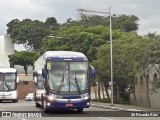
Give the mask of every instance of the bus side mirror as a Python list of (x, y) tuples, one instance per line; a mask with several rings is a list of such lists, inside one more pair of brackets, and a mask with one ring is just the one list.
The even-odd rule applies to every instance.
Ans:
[(37, 83), (37, 77), (34, 77), (34, 82)]
[(19, 83), (19, 77), (17, 75), (17, 81), (15, 82)]
[(90, 65), (89, 68), (89, 73), (91, 78), (95, 78), (96, 76), (95, 68), (94, 67)]

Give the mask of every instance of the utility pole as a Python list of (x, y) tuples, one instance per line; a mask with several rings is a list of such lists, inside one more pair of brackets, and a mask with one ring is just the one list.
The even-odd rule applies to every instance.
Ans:
[(108, 14), (109, 16), (110, 24), (110, 28), (109, 26), (110, 30), (110, 57), (111, 71), (111, 106), (115, 105), (114, 104), (113, 99), (114, 99), (113, 94), (113, 59), (112, 44), (112, 18), (111, 11), (111, 7), (109, 7), (109, 11), (108, 12), (98, 11), (91, 10), (81, 9), (77, 9), (77, 11), (84, 12), (92, 12), (97, 13)]

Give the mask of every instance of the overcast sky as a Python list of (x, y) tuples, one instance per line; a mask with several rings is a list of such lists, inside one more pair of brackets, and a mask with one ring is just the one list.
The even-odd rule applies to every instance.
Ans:
[(140, 24), (139, 28), (138, 33), (142, 35), (148, 33), (148, 31), (152, 32), (157, 31), (158, 35), (160, 32), (160, 0), (0, 0), (0, 35), (2, 35), (6, 34), (6, 30), (7, 30), (6, 24), (10, 21), (17, 18), (17, 19), (22, 20), (28, 18), (32, 19), (33, 20), (38, 19), (36, 20), (44, 21), (49, 17), (54, 17), (57, 19), (58, 23), (62, 23), (66, 21), (69, 18), (76, 19), (76, 17), (78, 13), (76, 9), (83, 8), (83, 9), (100, 11), (98, 10), (104, 10), (108, 11), (109, 6), (111, 6), (111, 12), (115, 14), (118, 14), (135, 15), (140, 19), (139, 24)]

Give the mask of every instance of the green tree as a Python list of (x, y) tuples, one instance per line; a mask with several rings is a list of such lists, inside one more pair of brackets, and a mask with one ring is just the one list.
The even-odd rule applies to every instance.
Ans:
[(137, 16), (133, 15), (120, 15), (120, 16), (113, 18), (113, 23), (112, 21), (113, 25), (113, 29), (119, 29), (123, 31), (124, 32), (129, 32), (138, 30), (139, 26), (138, 28), (139, 23), (138, 25), (139, 18)]
[[(120, 93), (124, 93), (125, 88), (129, 87), (129, 85), (132, 86), (133, 90), (133, 92), (135, 92), (134, 89), (135, 82), (134, 80), (135, 76), (138, 71), (138, 67), (140, 67), (139, 65), (137, 68), (137, 62), (139, 62), (140, 61), (136, 61), (136, 56), (137, 54), (141, 55), (142, 53), (141, 54), (140, 50), (146, 47), (150, 42), (150, 41), (143, 38), (134, 33), (124, 33), (123, 35), (116, 40), (113, 40), (113, 67), (114, 85), (114, 93), (117, 97), (117, 100), (120, 96), (120, 98), (124, 98), (125, 97), (124, 94), (120, 94)], [(105, 78), (105, 81), (103, 82), (107, 82), (110, 81), (110, 44), (108, 43), (104, 45), (103, 45), (98, 49), (97, 56), (97, 60), (93, 61), (93, 64), (96, 65), (96, 68), (101, 78)], [(135, 100), (136, 102), (136, 97)]]
[[(109, 39), (109, 29), (108, 27), (100, 26), (85, 27), (81, 25), (82, 26), (61, 26), (58, 30), (53, 33), (54, 36), (57, 36), (57, 38), (46, 38), (43, 43), (43, 51), (50, 50), (67, 50), (78, 51), (84, 53), (89, 58), (89, 62), (97, 58), (96, 57), (97, 48), (102, 45), (106, 43)], [(121, 32), (117, 31), (119, 30), (114, 30), (113, 33), (113, 39), (115, 39), (121, 36)]]
[(31, 50), (38, 51), (42, 46), (42, 40), (43, 40), (45, 36), (49, 35), (50, 32), (49, 31), (45, 25), (44, 24), (44, 23), (37, 20), (25, 19), (21, 21), (17, 20), (13, 20), (7, 24), (8, 27), (7, 32), (13, 40), (13, 42), (19, 44), (23, 44), (24, 46), (27, 50)]
[(160, 40), (160, 35), (155, 32), (147, 32), (149, 33), (143, 36), (146, 37), (152, 40)]
[(7, 34), (10, 34), (13, 30), (15, 25), (16, 25), (21, 21), (17, 19), (14, 19), (10, 21), (6, 26), (8, 27), (7, 32)]
[[(148, 73), (148, 72), (145, 71), (153, 68), (154, 68), (160, 76), (160, 74), (159, 67), (158, 69), (156, 65), (158, 65), (156, 64), (160, 65), (160, 42), (159, 40), (155, 40), (155, 38), (153, 38), (151, 43), (144, 49), (140, 52), (142, 52), (142, 55), (137, 56), (137, 58), (142, 67), (144, 75), (145, 75), (146, 79), (148, 78), (146, 77)], [(152, 82), (152, 89), (151, 89), (153, 93), (156, 92), (158, 91), (156, 90), (160, 88), (160, 78), (158, 78)], [(149, 82), (148, 80), (147, 82)]]
[(28, 66), (33, 66), (33, 65), (35, 61), (38, 57), (39, 55), (35, 52), (21, 51), (19, 52), (15, 52), (12, 56), (12, 60), (15, 65), (20, 65), (24, 67), (25, 73), (27, 76), (27, 72)]
[(56, 19), (57, 18), (51, 17), (49, 19), (48, 17), (44, 23), (47, 27), (49, 30), (53, 31), (58, 29), (59, 27), (59, 25)]
[[(139, 26), (138, 28), (139, 24), (138, 25), (139, 18), (137, 16), (133, 15), (127, 15), (123, 14), (115, 17), (113, 15), (112, 20), (112, 28), (115, 29), (119, 29), (124, 32), (129, 32), (138, 30)], [(96, 25), (108, 26), (110, 25), (109, 16), (107, 17), (96, 15), (89, 15), (81, 13), (79, 13), (79, 20), (78, 22), (85, 26), (89, 27), (90, 26), (98, 26)], [(68, 22), (71, 23), (71, 22), (72, 21)], [(75, 23), (75, 21), (72, 22)]]

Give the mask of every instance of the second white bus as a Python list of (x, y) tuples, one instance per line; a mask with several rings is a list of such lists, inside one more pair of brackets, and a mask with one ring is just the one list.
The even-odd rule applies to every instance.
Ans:
[(18, 102), (18, 98), (17, 87), (19, 80), (18, 76), (17, 75), (17, 70), (14, 68), (0, 68), (0, 102), (11, 100), (14, 102)]

